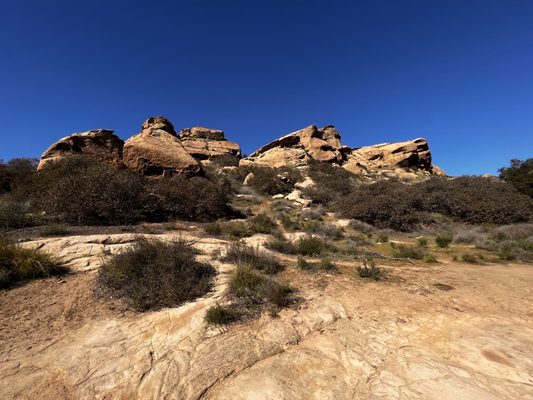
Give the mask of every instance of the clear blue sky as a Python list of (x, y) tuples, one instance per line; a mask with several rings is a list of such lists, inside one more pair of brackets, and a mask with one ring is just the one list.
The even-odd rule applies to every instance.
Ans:
[(314, 123), (318, 125), (335, 124), (347, 145), (357, 146), (422, 137), (429, 139), (435, 162), (451, 174), (493, 173), (511, 159), (533, 157), (533, 0), (490, 0), (246, 1), (59, 1), (0, 0), (0, 158), (7, 160), (14, 157), (38, 156), (54, 141), (73, 132), (99, 128), (112, 128), (124, 139), (137, 132), (144, 118), (161, 113), (171, 119), (177, 129), (198, 125), (222, 129), (248, 153), (283, 134)]

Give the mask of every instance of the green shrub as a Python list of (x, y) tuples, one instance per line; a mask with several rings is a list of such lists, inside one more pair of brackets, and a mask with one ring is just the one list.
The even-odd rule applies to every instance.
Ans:
[(436, 257), (430, 254), (428, 254), (423, 257), (423, 261), (427, 263), (437, 263), (438, 261)]
[(236, 171), (238, 175), (237, 179), (239, 179), (241, 183), (249, 173), (253, 173), (254, 178), (249, 185), (259, 193), (266, 195), (271, 195), (288, 193), (293, 190), (295, 183), (301, 180), (301, 174), (297, 169), (290, 167), (273, 168), (262, 166), (247, 166), (241, 167)]
[(190, 301), (206, 294), (212, 288), (212, 280), (216, 272), (212, 266), (194, 260), (197, 252), (191, 245), (183, 240), (169, 242), (139, 238), (130, 248), (115, 255), (105, 262), (99, 270), (98, 281), (98, 286), (104, 293), (121, 298), (128, 304), (138, 310), (150, 310), (165, 307), (173, 307), (186, 301)]
[(310, 162), (308, 169), (308, 173), (310, 177), (316, 184), (303, 190), (304, 194), (313, 200), (314, 204), (330, 205), (336, 198), (349, 195), (355, 182), (357, 182), (357, 177), (351, 173), (344, 169), (329, 163), (319, 162)]
[(179, 174), (172, 177), (166, 177), (156, 180), (150, 181), (146, 189), (148, 198), (145, 205), (145, 214), (147, 219), (154, 221), (163, 221), (176, 218), (194, 221), (211, 221), (225, 217), (237, 216), (236, 212), (229, 206), (230, 186), (223, 183), (214, 182), (202, 177), (186, 177)]
[(251, 231), (255, 233), (259, 233), (268, 234), (274, 232), (277, 228), (277, 224), (265, 213), (260, 213), (250, 219), (249, 223), (249, 227)]
[(245, 237), (251, 236), (253, 234), (249, 229), (248, 225), (245, 221), (239, 220), (235, 220), (231, 221), (218, 221), (210, 223), (205, 226), (206, 233), (217, 236), (223, 235), (231, 239), (239, 239)]
[(462, 260), (465, 262), (473, 264), (479, 264), (479, 262), (478, 258), (474, 255), (466, 253), (462, 255)]
[(310, 270), (314, 268), (313, 264), (308, 262), (304, 257), (300, 256), (299, 256), (297, 260), (297, 266), (299, 269), (306, 270)]
[(269, 303), (279, 307), (284, 307), (289, 303), (291, 294), (293, 293), (293, 289), (288, 284), (279, 283), (250, 268), (249, 266), (239, 265), (231, 278), (229, 286), (229, 292), (238, 299), (245, 301), (244, 305), (252, 308), (265, 303)]
[(399, 244), (392, 247), (394, 257), (398, 258), (415, 259), (423, 259), (426, 254), (423, 248), (404, 245), (403, 244)]
[(500, 178), (508, 182), (512, 185), (519, 191), (533, 198), (533, 158), (528, 159), (523, 161), (515, 159), (511, 160), (511, 165), (508, 167), (504, 167), (499, 170)]
[(204, 228), (206, 232), (207, 233), (211, 235), (217, 236), (221, 235), (223, 231), (222, 229), (222, 225), (220, 221), (217, 221), (206, 224)]
[(499, 245), (498, 254), (499, 258), (506, 261), (513, 261), (517, 260), (518, 257), (519, 247), (516, 242), (515, 242), (508, 240), (503, 242)]
[(29, 213), (27, 203), (10, 200), (4, 198), (0, 200), (0, 229), (4, 230), (15, 229), (31, 226), (35, 224), (35, 220)]
[(302, 237), (297, 241), (296, 246), (298, 254), (310, 256), (316, 255), (320, 255), (324, 253), (328, 250), (328, 244), (318, 237), (310, 235), (307, 235)]
[(340, 196), (331, 204), (331, 208), (345, 217), (358, 219), (380, 228), (390, 228), (400, 231), (411, 231), (422, 223), (432, 223), (436, 215), (440, 214), (455, 221), (476, 224), (488, 223), (499, 224), (506, 224), (530, 221), (532, 214), (533, 200), (517, 191), (511, 185), (497, 180), (478, 177), (462, 177), (451, 179), (444, 177), (434, 177), (418, 183), (406, 184), (392, 180), (360, 185), (353, 188), (349, 195)]
[(335, 271), (338, 269), (337, 268), (336, 264), (331, 261), (332, 260), (326, 257), (322, 257), (319, 262), (318, 267), (320, 270), (327, 271)]
[(221, 325), (227, 325), (237, 321), (240, 316), (239, 312), (233, 307), (229, 306), (225, 307), (220, 305), (216, 305), (211, 307), (207, 310), (205, 318), (206, 322), (210, 324)]
[(379, 234), (378, 237), (378, 242), (381, 243), (385, 243), (389, 241), (389, 239), (388, 235), (384, 234)]
[(17, 158), (11, 160), (6, 164), (0, 161), (0, 193), (3, 193), (11, 191), (31, 176), (35, 172), (38, 162), (38, 160), (30, 158)]
[(287, 240), (284, 236), (280, 234), (281, 235), (275, 235), (271, 238), (265, 243), (265, 247), (270, 250), (281, 253), (288, 254), (296, 254), (297, 250), (293, 243)]
[(253, 270), (250, 266), (241, 264), (237, 266), (236, 270), (230, 279), (229, 288), (230, 293), (237, 297), (245, 297), (257, 301), (260, 297), (262, 288), (267, 281), (266, 277), (258, 272)]
[(45, 237), (50, 237), (65, 236), (70, 234), (72, 232), (65, 225), (57, 224), (51, 224), (53, 225), (48, 225), (43, 227), (41, 231), (41, 235)]
[(420, 247), (427, 248), (428, 244), (428, 239), (423, 237), (417, 239), (417, 242)]
[(344, 230), (333, 224), (326, 223), (318, 221), (306, 221), (303, 225), (303, 229), (305, 232), (317, 234), (324, 238), (327, 238), (335, 240), (340, 239), (344, 236)]
[(238, 265), (244, 265), (268, 274), (274, 274), (283, 270), (283, 267), (276, 259), (266, 252), (254, 247), (248, 246), (243, 243), (236, 242), (231, 244), (228, 248), (227, 252), (223, 260)]
[(373, 260), (363, 260), (362, 263), (363, 265), (356, 268), (358, 275), (362, 278), (368, 278), (377, 281), (384, 278), (385, 274), (384, 270), (377, 266)]
[(262, 289), (264, 296), (268, 302), (278, 307), (286, 307), (290, 303), (291, 299), (291, 295), (294, 291), (292, 287), (284, 283), (280, 283), (270, 280), (263, 285)]
[(440, 235), (442, 236), (437, 236), (435, 239), (435, 241), (438, 247), (442, 248), (446, 248), (447, 247), (452, 243), (453, 239), (454, 238), (450, 235)]
[(49, 216), (58, 216), (62, 222), (78, 224), (127, 224), (139, 221), (142, 217), (142, 208), (146, 199), (144, 192), (143, 180), (138, 174), (125, 170), (117, 170), (106, 164), (86, 156), (70, 156), (48, 164), (41, 170), (33, 174), (30, 180), (17, 188), (16, 195), (29, 202), (33, 211), (39, 213), (44, 212)]
[(297, 268), (304, 270), (310, 270), (319, 271), (317, 270), (333, 272), (337, 270), (337, 266), (330, 259), (326, 257), (322, 257), (318, 263), (313, 263), (309, 262), (303, 257), (299, 255), (297, 262)]
[(40, 251), (22, 247), (9, 241), (9, 240), (0, 236), (0, 288), (8, 288), (17, 283), (32, 279), (50, 277), (50, 276), (63, 274), (67, 272), (69, 268), (56, 264), (47, 254)]

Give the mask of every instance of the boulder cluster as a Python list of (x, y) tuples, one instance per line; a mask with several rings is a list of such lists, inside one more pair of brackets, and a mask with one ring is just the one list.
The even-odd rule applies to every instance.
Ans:
[(124, 142), (110, 130), (101, 129), (80, 133), (76, 133), (61, 139), (45, 151), (39, 164), (40, 169), (49, 162), (73, 153), (89, 155), (118, 167), (124, 167), (151, 176), (166, 176), (176, 174), (191, 176), (201, 174), (203, 165), (219, 160), (225, 165), (253, 165), (273, 167), (292, 166), (301, 167), (313, 162), (331, 163), (358, 175), (366, 177), (395, 177), (405, 180), (410, 180), (422, 175), (445, 173), (433, 164), (427, 140), (421, 138), (399, 143), (391, 143), (355, 148), (342, 145), (340, 135), (334, 126), (329, 125), (323, 128), (312, 125), (284, 136), (258, 149), (248, 157), (242, 158), (240, 146), (236, 143), (227, 140), (223, 131), (201, 127), (186, 128), (177, 133), (169, 120), (162, 116), (150, 117), (142, 124), (141, 131)]
[(329, 125), (323, 128), (317, 128), (314, 124), (305, 128), (284, 136), (267, 145), (262, 147), (245, 159), (241, 160), (241, 164), (255, 164), (276, 167), (289, 165), (298, 166), (306, 165), (312, 161), (328, 162), (339, 166), (359, 176), (374, 177), (395, 177), (405, 180), (413, 179), (421, 175), (434, 174), (445, 175), (442, 170), (432, 164), (432, 159), (427, 140), (420, 138), (404, 142), (381, 144), (357, 148), (342, 145), (340, 135), (334, 126)]
[(110, 130), (101, 129), (80, 133), (75, 133), (61, 139), (46, 150), (42, 156), (38, 168), (42, 168), (47, 163), (70, 154), (84, 154), (89, 155), (118, 167), (124, 167), (144, 174), (148, 176), (166, 176), (176, 174), (183, 174), (189, 176), (202, 174), (202, 164), (210, 162), (220, 157), (224, 157), (226, 163), (237, 165), (241, 157), (240, 145), (226, 139), (223, 131), (200, 127), (186, 128), (177, 133), (169, 120), (162, 116), (148, 118), (142, 125), (141, 131), (124, 142)]

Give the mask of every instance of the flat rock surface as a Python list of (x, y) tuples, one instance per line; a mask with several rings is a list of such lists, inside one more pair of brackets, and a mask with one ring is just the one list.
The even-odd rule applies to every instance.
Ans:
[[(0, 294), (0, 399), (14, 399), (354, 399), (533, 399), (533, 308), (531, 292), (533, 285), (532, 266), (511, 264), (486, 266), (458, 264), (410, 265), (385, 265), (390, 274), (386, 280), (377, 282), (357, 278), (351, 262), (339, 262), (340, 274), (300, 272), (292, 264), (279, 277), (295, 286), (302, 300), (295, 306), (281, 311), (276, 319), (266, 314), (257, 320), (222, 328), (207, 326), (203, 319), (207, 308), (223, 300), (228, 274), (235, 266), (220, 262), (216, 256), (224, 251), (226, 242), (216, 239), (187, 236), (219, 272), (214, 290), (205, 297), (179, 307), (150, 313), (137, 313), (125, 310), (112, 301), (97, 298), (93, 293), (94, 277), (103, 259), (132, 242), (133, 234), (82, 236), (36, 240), (24, 244), (52, 252), (72, 266), (74, 272), (64, 277), (35, 281)], [(176, 238), (179, 233), (166, 233), (159, 236), (165, 239)]]

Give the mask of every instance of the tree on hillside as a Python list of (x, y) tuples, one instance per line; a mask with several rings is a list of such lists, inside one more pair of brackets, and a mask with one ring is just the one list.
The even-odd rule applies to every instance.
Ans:
[(510, 183), (518, 190), (523, 193), (533, 197), (533, 157), (523, 161), (521, 160), (513, 159), (510, 166), (499, 169), (500, 178)]

